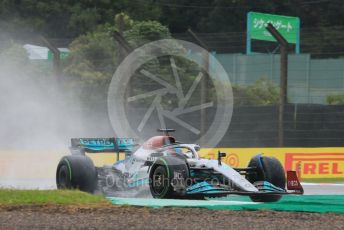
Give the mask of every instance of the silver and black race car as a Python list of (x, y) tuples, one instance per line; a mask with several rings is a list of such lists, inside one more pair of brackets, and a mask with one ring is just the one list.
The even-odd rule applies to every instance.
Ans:
[[(163, 129), (163, 135), (153, 137), (140, 146), (137, 146), (133, 138), (72, 138), (71, 154), (62, 158), (57, 166), (56, 181), (58, 189), (70, 189), (75, 188), (92, 193), (102, 193), (107, 196), (115, 196), (119, 194), (128, 194), (132, 191), (141, 192), (148, 192), (153, 198), (196, 199), (202, 199), (208, 197), (226, 196), (231, 194), (242, 195), (248, 195), (254, 202), (271, 202), (278, 201), (282, 195), (291, 194), (303, 194), (303, 189), (294, 170), (286, 172), (280, 162), (275, 157), (269, 157), (258, 154), (251, 159), (246, 168), (232, 168), (221, 161), (222, 157), (226, 156), (226, 153), (218, 152), (218, 159), (204, 159), (199, 156), (200, 145), (192, 144), (185, 144), (178, 142), (169, 133), (175, 131), (171, 129)], [(92, 161), (84, 152), (117, 152), (117, 161), (112, 165), (100, 167), (95, 167)], [(119, 160), (119, 152), (125, 152), (125, 160)]]

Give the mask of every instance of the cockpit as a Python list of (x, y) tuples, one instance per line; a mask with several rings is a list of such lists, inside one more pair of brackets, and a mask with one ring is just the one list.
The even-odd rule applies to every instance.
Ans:
[(175, 145), (165, 146), (165, 147), (160, 149), (159, 152), (161, 152), (165, 155), (175, 154), (184, 156), (189, 159), (193, 159), (191, 158), (198, 159), (199, 157), (197, 151), (201, 150), (200, 149), (198, 145), (190, 144), (177, 144), (179, 145)]

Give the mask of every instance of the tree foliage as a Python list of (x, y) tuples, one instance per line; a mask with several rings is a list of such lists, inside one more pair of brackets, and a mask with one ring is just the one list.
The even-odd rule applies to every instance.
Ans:
[(344, 94), (338, 94), (334, 95), (328, 95), (326, 99), (327, 103), (330, 105), (343, 105), (344, 103)]
[(155, 20), (159, 18), (160, 14), (160, 8), (152, 4), (152, 0), (138, 1), (118, 0), (114, 1), (108, 0), (99, 0), (95, 1), (85, 0), (56, 1), (52, 0), (19, 0), (15, 1), (9, 0), (4, 0), (0, 2), (0, 13), (1, 29), (12, 32), (16, 34), (20, 32), (37, 32), (49, 37), (60, 38), (74, 38), (82, 34), (95, 30), (100, 25), (109, 23), (113, 25), (114, 15), (123, 12), (130, 12), (131, 17), (137, 20)]
[(20, 80), (24, 80), (22, 84), (26, 84), (30, 81), (34, 82), (37, 84), (52, 77), (51, 69), (49, 68), (49, 64), (51, 64), (47, 62), (43, 63), (37, 63), (29, 61), (29, 55), (22, 45), (13, 42), (9, 42), (9, 45), (5, 48), (1, 50), (0, 55), (0, 70), (1, 68), (0, 76), (3, 78), (8, 78), (8, 80)]
[[(80, 94), (82, 98), (87, 98), (88, 103), (95, 100), (104, 102), (106, 98), (107, 88), (115, 71), (121, 60), (118, 54), (119, 52), (119, 46), (116, 41), (112, 38), (111, 32), (119, 29), (118, 20), (119, 15), (115, 15), (112, 25), (99, 26), (95, 31), (80, 36), (73, 41), (70, 46), (70, 56), (65, 62), (64, 72), (73, 88), (75, 88)], [(135, 48), (150, 41), (154, 41), (158, 39), (166, 38), (170, 37), (169, 30), (156, 21), (133, 21), (128, 15), (121, 13), (121, 17), (123, 17), (125, 24), (124, 31), (124, 35), (133, 48)]]
[(131, 43), (133, 47), (137, 47), (142, 45), (148, 42), (153, 41), (159, 40), (165, 38), (169, 38), (172, 36), (171, 35), (168, 28), (164, 26), (162, 26), (159, 22), (155, 21), (138, 21), (133, 23), (132, 27), (124, 33), (124, 37)]
[(50, 0), (3, 0), (0, 4), (0, 21), (13, 31), (18, 30), (30, 30), (41, 33), (50, 37), (62, 38), (71, 37), (76, 37), (96, 29), (99, 24), (112, 24), (114, 15), (124, 12), (137, 21), (155, 20), (167, 25), (172, 33), (176, 33), (185, 32), (188, 28), (192, 28), (200, 32), (238, 32), (245, 31), (246, 21), (246, 16), (249, 11), (256, 11), (283, 15), (298, 16), (301, 20), (302, 27), (316, 27), (327, 28), (330, 32), (332, 26), (343, 26), (341, 18), (344, 11), (344, 6), (341, 0), (321, 1), (300, 1), (296, 0), (282, 1), (271, 1), (257, 0), (253, 1), (235, 0), (210, 0), (206, 1), (192, 0), (119, 0), (115, 1), (105, 0), (99, 0), (95, 1), (85, 0), (56, 1)]
[(266, 78), (262, 78), (258, 80), (253, 84), (248, 86), (233, 86), (234, 103), (238, 106), (257, 105), (273, 105), (278, 103), (279, 99), (279, 88), (270, 80)]
[(10, 46), (3, 50), (2, 51), (0, 54), (0, 61), (2, 65), (25, 66), (29, 64), (29, 60), (28, 55), (26, 51), (23, 47), (18, 44), (12, 42)]
[(100, 99), (104, 101), (105, 95), (104, 90), (109, 82), (116, 67), (116, 43), (111, 38), (105, 28), (101, 28), (94, 32), (82, 35), (73, 41), (70, 46), (70, 50), (71, 52), (69, 58), (65, 62), (65, 66), (64, 73), (68, 79), (74, 91), (80, 91), (81, 97), (91, 101)]

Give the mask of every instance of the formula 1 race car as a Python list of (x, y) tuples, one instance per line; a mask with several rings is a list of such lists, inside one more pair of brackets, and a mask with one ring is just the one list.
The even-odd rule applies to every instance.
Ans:
[[(136, 146), (134, 138), (76, 138), (72, 139), (71, 151), (72, 155), (64, 156), (57, 166), (56, 179), (57, 189), (72, 189), (76, 188), (91, 193), (102, 193), (107, 196), (114, 196), (119, 193), (124, 194), (134, 191), (147, 191), (155, 198), (198, 199), (203, 199), (207, 197), (213, 197), (226, 196), (231, 194), (242, 195), (248, 195), (255, 202), (271, 202), (278, 201), (282, 195), (291, 194), (303, 194), (303, 189), (298, 179), (295, 171), (285, 172), (280, 162), (275, 157), (269, 157), (258, 154), (251, 159), (246, 168), (233, 168), (220, 161), (226, 154), (218, 151), (218, 159), (203, 159), (198, 154), (200, 147), (195, 144), (184, 144), (177, 142), (175, 138), (169, 134), (173, 129), (163, 129), (163, 135), (153, 137), (140, 146)], [(84, 152), (116, 152), (119, 159), (119, 152), (125, 152), (125, 160), (119, 160), (111, 166), (95, 167), (92, 161)], [(287, 174), (287, 190), (285, 189), (286, 179)]]

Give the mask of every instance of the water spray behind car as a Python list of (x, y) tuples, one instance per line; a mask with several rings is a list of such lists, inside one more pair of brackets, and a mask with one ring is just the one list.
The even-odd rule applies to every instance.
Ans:
[(1, 125), (0, 134), (0, 156), (1, 160), (0, 171), (0, 187), (40, 188), (55, 188), (53, 168), (59, 160), (54, 156), (66, 152), (70, 137), (85, 135), (94, 136), (113, 133), (111, 128), (107, 129), (99, 122), (96, 130), (94, 127), (97, 120), (106, 120), (106, 111), (102, 117), (96, 110), (91, 114), (83, 111), (81, 101), (75, 93), (64, 86), (60, 75), (58, 79), (52, 75), (51, 70), (43, 71), (46, 67), (47, 61), (30, 60), (26, 51), (21, 44), (8, 43), (5, 47), (1, 47), (0, 54), (0, 103), (1, 107), (0, 120)]

